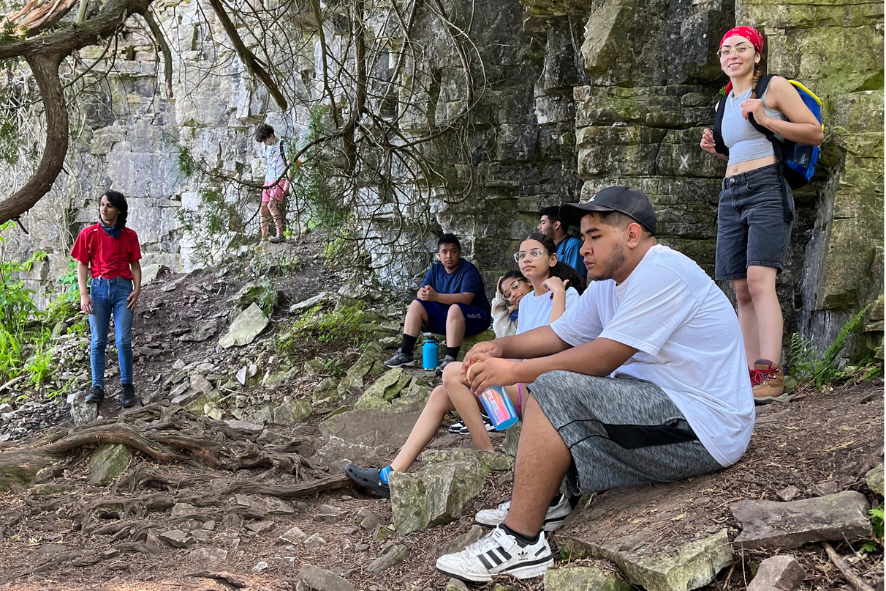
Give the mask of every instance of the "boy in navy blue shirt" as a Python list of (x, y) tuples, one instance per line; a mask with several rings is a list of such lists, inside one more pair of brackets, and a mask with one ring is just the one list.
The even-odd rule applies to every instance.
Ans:
[(444, 367), (457, 359), (463, 338), (481, 333), (490, 327), (490, 307), (480, 273), (473, 264), (461, 258), (459, 239), (452, 234), (444, 234), (439, 238), (437, 255), (439, 262), (432, 265), (424, 279), (415, 299), (410, 305), (405, 318), (401, 348), (384, 364), (391, 368), (414, 365), (413, 349), (423, 327), (436, 334), (446, 334), (446, 355), (435, 371), (440, 375)]

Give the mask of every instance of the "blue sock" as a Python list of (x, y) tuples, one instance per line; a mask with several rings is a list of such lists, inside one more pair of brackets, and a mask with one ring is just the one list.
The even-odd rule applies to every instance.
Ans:
[(389, 480), (389, 474), (393, 471), (391, 465), (380, 470), (380, 478), (383, 483), (388, 484)]

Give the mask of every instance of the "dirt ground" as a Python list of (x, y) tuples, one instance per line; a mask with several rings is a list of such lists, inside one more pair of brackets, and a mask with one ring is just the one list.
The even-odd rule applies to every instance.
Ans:
[[(475, 512), (509, 498), (508, 475), (493, 473), (484, 491), (468, 505), (458, 521), (405, 536), (379, 540), (355, 523), (355, 513), (367, 507), (385, 524), (391, 521), (390, 503), (348, 487), (286, 501), (257, 494), (219, 496), (218, 491), (248, 482), (282, 487), (300, 482), (297, 477), (262, 467), (230, 471), (189, 463), (161, 463), (137, 451), (125, 475), (106, 488), (96, 488), (87, 483), (91, 447), (72, 451), (52, 472), (53, 476), (39, 487), (0, 494), (0, 590), (104, 590), (113, 591), (224, 590), (236, 587), (200, 573), (225, 571), (240, 578), (248, 591), (293, 591), (300, 566), (311, 564), (340, 574), (357, 589), (371, 591), (445, 589), (447, 580), (433, 569), (437, 546), (470, 530)], [(702, 503), (692, 509), (730, 528), (730, 537), (737, 533), (728, 505), (740, 499), (776, 499), (777, 491), (796, 485), (800, 499), (816, 495), (820, 484), (833, 481), (840, 490), (859, 490), (881, 505), (864, 484), (864, 473), (883, 461), (883, 380), (879, 378), (826, 391), (810, 391), (790, 402), (758, 407), (757, 426), (747, 454), (737, 465), (713, 475)], [(145, 289), (134, 325), (135, 375), (140, 395), (160, 386), (177, 361), (214, 363), (221, 370), (244, 360), (226, 358), (214, 349), (218, 334), (203, 341), (176, 340), (218, 322), (219, 330), (228, 323), (226, 301), (243, 282), (229, 273), (165, 276)], [(319, 245), (310, 240), (288, 247), (302, 266), (298, 272), (274, 277), (275, 285), (294, 300), (337, 288), (336, 279), (315, 256)], [(804, 589), (836, 590), (849, 588), (817, 544), (790, 551), (808, 569)], [(744, 589), (759, 561), (773, 553), (744, 552), (706, 590)], [(305, 457), (324, 444), (316, 424), (323, 418), (315, 415), (296, 427), (269, 429)], [(871, 555), (859, 551), (859, 543), (834, 546), (869, 583), (884, 570), (882, 547)], [(161, 532), (178, 529), (205, 530), (205, 540), (185, 549), (152, 543)], [(365, 568), (393, 542), (406, 546), (410, 556), (398, 566), (373, 575)], [(300, 379), (269, 391), (258, 386), (250, 395), (256, 400), (305, 395), (312, 380)], [(322, 540), (292, 549), (278, 543), (279, 536), (295, 525), (309, 536), (317, 533)], [(212, 564), (194, 558), (191, 552), (200, 547), (227, 549), (227, 559)], [(542, 579), (524, 581), (502, 578), (495, 583), (522, 590), (542, 590)], [(470, 446), (469, 438), (441, 432), (432, 446)], [(356, 357), (357, 350), (336, 351), (316, 344), (305, 355)], [(0, 456), (33, 443), (47, 433), (35, 433), (22, 441), (0, 444)], [(100, 412), (105, 419), (115, 417), (121, 410), (112, 389)], [(266, 337), (272, 338), (289, 305), (285, 301), (275, 314)], [(321, 517), (323, 504), (342, 510), (337, 520)], [(188, 502), (193, 508), (185, 514), (172, 515), (174, 502)], [(138, 480), (134, 476), (162, 473), (167, 481)], [(588, 564), (590, 560), (560, 561), (557, 568)], [(611, 519), (638, 522), (637, 516), (626, 512)], [(614, 490), (599, 497), (599, 501), (624, 492)], [(323, 476), (322, 472), (304, 468), (306, 475)], [(494, 589), (493, 583), (475, 588)], [(666, 537), (668, 532), (649, 532)]]

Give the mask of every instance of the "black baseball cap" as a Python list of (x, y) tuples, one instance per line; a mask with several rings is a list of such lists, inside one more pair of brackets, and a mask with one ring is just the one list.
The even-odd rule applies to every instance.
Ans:
[(617, 211), (630, 217), (643, 226), (654, 235), (656, 230), (656, 216), (649, 198), (640, 190), (624, 186), (614, 186), (601, 190), (584, 203), (566, 203), (561, 205), (559, 214), (562, 221), (571, 226), (579, 225), (581, 218), (591, 212), (604, 212)]

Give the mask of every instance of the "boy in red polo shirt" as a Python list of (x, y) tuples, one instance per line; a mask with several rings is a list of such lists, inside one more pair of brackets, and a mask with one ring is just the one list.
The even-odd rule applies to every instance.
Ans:
[[(100, 200), (100, 222), (81, 230), (70, 255), (78, 261), (78, 281), (80, 294), (81, 310), (89, 315), (91, 334), (91, 356), (92, 388), (85, 402), (98, 403), (104, 399), (105, 352), (111, 315), (113, 314), (122, 388), (121, 401), (123, 407), (132, 407), (136, 401), (133, 379), (133, 357), (131, 341), (131, 329), (134, 311), (140, 293), (141, 271), (139, 260), (141, 256), (137, 235), (132, 229), (126, 227), (128, 207), (125, 197), (117, 191), (107, 191)], [(87, 279), (91, 275), (91, 285), (87, 294)]]

